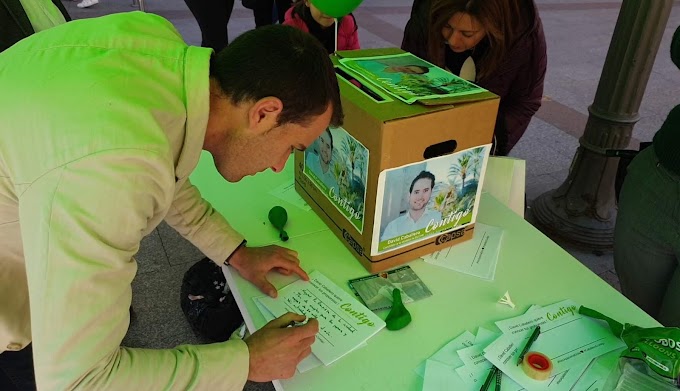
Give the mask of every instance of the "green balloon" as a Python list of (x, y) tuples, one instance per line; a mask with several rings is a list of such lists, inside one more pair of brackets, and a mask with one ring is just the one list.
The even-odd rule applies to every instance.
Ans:
[(269, 212), (268, 216), (269, 220), (276, 229), (280, 232), (279, 236), (283, 241), (287, 241), (289, 238), (287, 234), (283, 229), (286, 223), (288, 218), (286, 210), (280, 206), (274, 206)]
[(350, 13), (356, 9), (363, 0), (311, 0), (311, 3), (317, 8), (324, 14), (336, 18), (340, 18)]

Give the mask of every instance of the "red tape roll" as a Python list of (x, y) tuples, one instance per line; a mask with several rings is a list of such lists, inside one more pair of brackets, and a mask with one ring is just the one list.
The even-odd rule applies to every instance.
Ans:
[(540, 380), (540, 381), (548, 379), (551, 375), (553, 368), (552, 361), (548, 357), (541, 353), (537, 352), (527, 352), (522, 363), (522, 368), (526, 375), (535, 380)]

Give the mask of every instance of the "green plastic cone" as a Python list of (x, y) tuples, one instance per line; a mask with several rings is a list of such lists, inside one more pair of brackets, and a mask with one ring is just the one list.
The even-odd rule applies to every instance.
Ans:
[(386, 324), (386, 328), (390, 330), (398, 330), (403, 328), (411, 322), (412, 318), (410, 313), (405, 307), (402, 301), (400, 289), (395, 288), (392, 293), (393, 299), (392, 307), (385, 320)]

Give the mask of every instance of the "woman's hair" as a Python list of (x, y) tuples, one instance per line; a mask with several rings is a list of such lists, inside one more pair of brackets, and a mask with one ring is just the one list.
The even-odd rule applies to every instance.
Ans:
[(293, 15), (299, 15), (301, 18), (307, 7), (305, 4), (305, 0), (295, 0), (292, 6), (293, 10), (292, 11)]
[(428, 20), (429, 29), (428, 36), (428, 56), (439, 66), (444, 66), (444, 57), (445, 41), (441, 31), (454, 14), (460, 12), (465, 13), (473, 17), (484, 27), (490, 48), (482, 57), (477, 67), (478, 81), (483, 79), (498, 68), (518, 35), (526, 28), (526, 23), (523, 19), (521, 7), (522, 0), (432, 0)]

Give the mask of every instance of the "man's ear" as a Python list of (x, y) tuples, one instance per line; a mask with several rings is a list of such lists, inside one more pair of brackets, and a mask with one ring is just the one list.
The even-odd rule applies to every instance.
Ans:
[(259, 133), (267, 132), (278, 125), (278, 117), (283, 109), (283, 103), (278, 97), (264, 97), (253, 104), (248, 112), (250, 128), (257, 131)]

